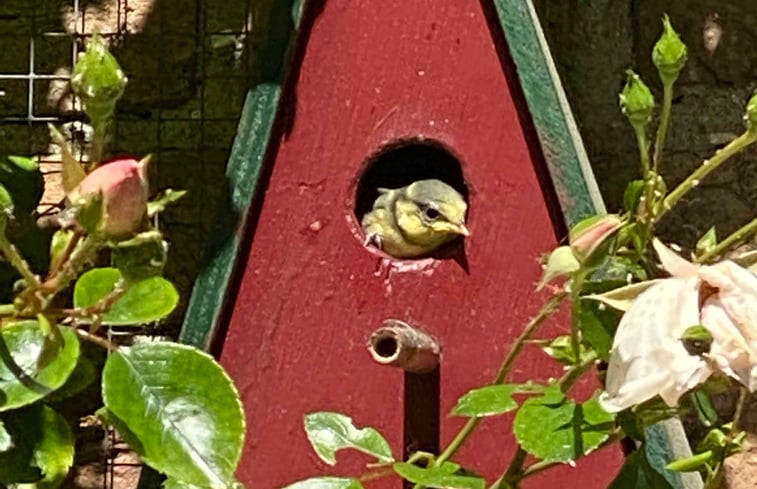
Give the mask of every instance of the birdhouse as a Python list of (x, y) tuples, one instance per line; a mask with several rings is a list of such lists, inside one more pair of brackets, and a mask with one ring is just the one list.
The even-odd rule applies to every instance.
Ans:
[[(230, 163), (231, 205), (237, 219), (221, 233), (209, 267), (198, 280), (183, 332), (184, 341), (213, 348), (242, 393), (249, 432), (238, 478), (253, 488), (277, 488), (300, 479), (324, 473), (325, 467), (313, 454), (301, 425), (305, 413), (334, 410), (350, 415), (358, 425), (377, 427), (397, 451), (438, 450), (449, 442), (465, 421), (448, 414), (461, 394), (491, 381), (506, 350), (546, 298), (533, 292), (540, 273), (539, 258), (566, 237), (566, 225), (598, 210), (602, 205), (530, 2), (462, 0), (307, 1), (294, 15), (292, 56), (287, 59), (286, 84), (260, 83), (250, 91)], [(360, 223), (383, 187), (397, 188), (421, 179), (439, 179), (457, 190), (468, 201), (467, 225), (471, 232), (448, 256), (397, 260), (366, 246)], [(387, 324), (407, 325), (433, 339), (439, 348), (438, 365), (423, 374), (383, 365), (370, 356), (366, 344)], [(485, 421), (454, 460), (494, 481), (515, 449), (509, 416)], [(527, 480), (524, 488), (566, 487), (605, 488), (619, 470), (623, 455), (615, 447), (582, 457), (577, 468), (566, 465)], [(535, 348), (522, 356), (514, 371), (514, 381), (561, 375), (554, 361)], [(359, 474), (367, 459), (356, 453), (340, 453), (339, 473)], [(591, 395), (596, 384), (579, 386), (578, 395)], [(376, 482), (376, 487), (401, 487), (397, 480)], [(281, 51), (280, 37), (268, 40), (272, 51)], [(395, 344), (382, 353), (380, 341), (373, 353), (393, 355)]]

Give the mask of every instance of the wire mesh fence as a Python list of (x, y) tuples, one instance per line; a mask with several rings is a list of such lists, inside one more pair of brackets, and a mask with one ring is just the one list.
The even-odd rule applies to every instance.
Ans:
[[(111, 329), (107, 333), (117, 342), (130, 342), (137, 333), (148, 340), (158, 334), (174, 336), (194, 279), (202, 264), (205, 239), (211, 231), (215, 209), (223, 205), (225, 183), (224, 168), (250, 79), (251, 59), (252, 0), (0, 0), (0, 157), (15, 154), (37, 156), (45, 178), (45, 192), (38, 212), (54, 212), (62, 202), (60, 150), (51, 142), (48, 124), (55, 124), (70, 140), (76, 156), (85, 158), (91, 132), (79, 102), (72, 96), (68, 84), (71, 70), (88, 37), (97, 32), (104, 37), (130, 80), (124, 96), (119, 103), (106, 156), (153, 154), (149, 177), (153, 191), (169, 187), (189, 190), (189, 196), (163, 214), (162, 229), (172, 247), (166, 273), (179, 289), (183, 301), (169, 325), (140, 331)], [(77, 466), (76, 487), (135, 487), (135, 460), (110, 431), (100, 443), (102, 459), (97, 450), (77, 450), (90, 456)], [(84, 422), (79, 430), (90, 429)]]

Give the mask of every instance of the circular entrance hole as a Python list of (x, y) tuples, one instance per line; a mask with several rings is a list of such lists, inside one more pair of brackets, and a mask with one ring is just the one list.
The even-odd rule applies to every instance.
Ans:
[(371, 211), (375, 201), (379, 196), (378, 188), (394, 189), (406, 186), (418, 180), (431, 179), (441, 180), (455, 189), (468, 201), (469, 191), (464, 178), (460, 161), (447, 149), (441, 144), (435, 141), (405, 140), (388, 145), (369, 158), (356, 188), (354, 212), (359, 224), (365, 214)]

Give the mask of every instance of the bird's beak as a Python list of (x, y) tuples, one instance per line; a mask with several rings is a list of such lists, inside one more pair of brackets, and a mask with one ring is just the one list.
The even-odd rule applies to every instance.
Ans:
[(456, 233), (466, 237), (470, 236), (471, 234), (470, 230), (464, 225), (466, 224), (457, 224), (459, 225), (455, 225), (454, 230)]

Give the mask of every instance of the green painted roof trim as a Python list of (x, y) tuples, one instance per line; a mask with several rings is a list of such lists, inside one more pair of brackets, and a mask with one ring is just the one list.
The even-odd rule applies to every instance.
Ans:
[[(585, 149), (560, 81), (537, 15), (531, 0), (493, 0), (512, 57), (515, 63), (519, 77), (565, 219), (569, 226), (589, 215), (606, 212), (603, 201), (591, 169)], [(664, 468), (672, 460), (692, 456), (680, 419), (672, 418), (648, 427), (646, 431), (647, 444), (645, 448), (651, 465), (665, 477), (674, 489), (699, 489), (703, 487), (701, 477), (696, 473), (675, 473)]]
[(604, 203), (595, 180), (578, 130), (559, 78), (536, 13), (530, 0), (494, 0), (498, 16), (505, 35), (510, 53), (515, 63), (532, 119), (537, 131), (543, 152), (566, 222), (570, 226), (585, 217), (605, 211)]
[(270, 148), (273, 129), (280, 106), (282, 89), (287, 75), (306, 0), (294, 0), (284, 3), (273, 0), (257, 4), (261, 16), (268, 19), (268, 29), (258, 29), (262, 38), (257, 41), (265, 46), (255, 53), (259, 56), (255, 75), (259, 80), (247, 95), (226, 171), (230, 194), (230, 204), (217, 219), (218, 229), (213, 234), (209, 261), (197, 277), (179, 338), (181, 342), (209, 350), (213, 341), (224, 310), (228, 289), (232, 280), (242, 242), (244, 230), (266, 156)]

